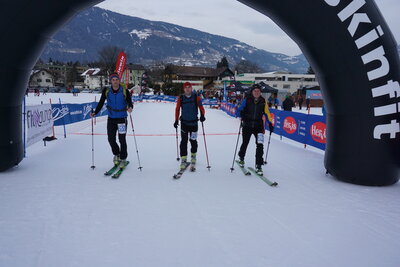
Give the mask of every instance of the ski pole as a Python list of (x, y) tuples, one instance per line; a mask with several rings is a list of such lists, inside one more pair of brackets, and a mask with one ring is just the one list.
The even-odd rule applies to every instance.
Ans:
[(207, 162), (208, 166), (207, 167), (210, 172), (211, 165), (210, 167), (209, 161), (208, 152), (205, 133), (204, 127), (204, 123), (202, 122), (201, 121), (203, 134), (205, 147)]
[(271, 141), (272, 132), (270, 132), (268, 143), (267, 147), (267, 151), (266, 152), (264, 164), (267, 164), (267, 158), (269, 153), (269, 149)]
[(235, 149), (234, 156), (231, 169), (230, 169), (232, 173), (235, 169), (234, 168), (234, 165), (236, 157), (238, 145), (239, 143), (240, 135), (242, 127), (242, 121), (240, 124), (238, 135)]
[(178, 128), (176, 128), (176, 146), (177, 154), (177, 158), (176, 158), (178, 162), (180, 160), (179, 153), (178, 137)]
[(139, 154), (138, 147), (136, 139), (136, 135), (135, 133), (133, 121), (131, 113), (130, 115), (130, 119), (132, 127), (133, 134), (135, 145), (138, 161), (139, 166), (138, 168), (141, 172), (143, 168), (141, 165), (140, 158)]
[[(95, 156), (94, 153), (94, 120), (92, 116), (91, 121), (91, 127), (92, 143), (92, 164), (91, 169), (93, 170), (95, 169), (94, 156)], [(91, 111), (91, 114), (93, 114), (93, 108)]]

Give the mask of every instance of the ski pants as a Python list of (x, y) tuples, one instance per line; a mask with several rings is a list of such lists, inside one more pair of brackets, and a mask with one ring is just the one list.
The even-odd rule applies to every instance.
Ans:
[(263, 165), (264, 159), (263, 161), (264, 147), (264, 130), (262, 126), (253, 128), (252, 127), (244, 126), (242, 130), (242, 144), (240, 148), (239, 155), (240, 159), (244, 159), (246, 154), (247, 148), (250, 141), (252, 135), (254, 135), (256, 140), (256, 165)]
[[(127, 150), (126, 134), (127, 126), (127, 119), (125, 118), (108, 118), (107, 125), (107, 129), (108, 141), (111, 147), (113, 155), (119, 155), (122, 160), (126, 159), (128, 155)], [(118, 140), (119, 138), (120, 148), (116, 141), (116, 137), (118, 131)]]
[(183, 157), (188, 155), (188, 151), (187, 145), (189, 140), (190, 140), (191, 146), (191, 153), (197, 153), (198, 145), (197, 139), (198, 129), (198, 125), (187, 125), (183, 123), (181, 123), (181, 135), (180, 152), (180, 156)]

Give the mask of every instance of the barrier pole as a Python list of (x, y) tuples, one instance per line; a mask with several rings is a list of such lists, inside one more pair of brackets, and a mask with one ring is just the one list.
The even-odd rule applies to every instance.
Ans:
[[(66, 130), (65, 121), (65, 117), (63, 117), (63, 124), (64, 134), (64, 138), (66, 138)], [(62, 105), (61, 98), (59, 98), (60, 109), (61, 108), (62, 110)]]
[[(53, 134), (53, 138), (55, 138), (55, 134), (54, 121), (53, 123), (52, 130)], [(49, 102), (52, 107), (52, 100), (50, 97)]]

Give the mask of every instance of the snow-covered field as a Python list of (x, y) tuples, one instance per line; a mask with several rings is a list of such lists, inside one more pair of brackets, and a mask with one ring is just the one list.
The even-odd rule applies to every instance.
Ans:
[[(128, 137), (131, 164), (118, 181), (104, 177), (103, 172), (110, 167), (112, 157), (106, 138), (106, 121), (99, 119), (95, 129), (96, 170), (91, 170), (91, 141), (89, 121), (66, 127), (69, 133), (66, 140), (58, 133), (59, 140), (50, 143), (45, 147), (39, 143), (29, 148), (27, 158), (17, 167), (0, 175), (0, 267), (33, 267), (112, 266), (124, 267), (139, 266), (217, 266), (263, 267), (268, 266), (394, 266), (400, 266), (400, 185), (381, 188), (362, 187), (343, 183), (325, 175), (322, 152), (304, 148), (300, 145), (274, 137), (271, 144), (269, 163), (264, 169), (268, 177), (279, 182), (279, 187), (271, 188), (254, 176), (246, 177), (238, 169), (232, 174), (230, 170), (239, 122), (220, 111), (207, 109), (206, 133), (212, 170), (207, 172), (203, 136), (199, 137), (198, 173), (185, 173), (181, 180), (173, 181), (172, 176), (178, 168), (173, 123), (174, 104), (141, 103), (135, 106), (134, 119), (143, 171), (138, 171), (133, 136)], [(246, 160), (249, 165), (254, 165), (255, 144), (251, 143)]]

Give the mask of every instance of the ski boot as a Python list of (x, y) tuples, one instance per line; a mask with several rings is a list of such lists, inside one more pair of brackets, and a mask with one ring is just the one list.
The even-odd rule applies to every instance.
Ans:
[(245, 164), (244, 158), (240, 158), (238, 163), (241, 168), (244, 168)]
[(256, 171), (257, 175), (262, 176), (263, 176), (263, 174), (262, 165), (256, 165)]
[(119, 167), (121, 169), (125, 169), (128, 164), (128, 162), (125, 158), (124, 160), (120, 160)]
[(197, 171), (196, 170), (196, 160), (197, 162), (196, 158), (197, 154), (196, 153), (192, 153), (191, 156), (191, 165), (190, 170), (193, 172)]
[(187, 156), (182, 156), (181, 158), (181, 162), (180, 169), (182, 170), (186, 169), (187, 165)]
[(114, 166), (115, 164), (116, 166), (120, 164), (121, 160), (119, 155), (115, 155), (113, 159)]

